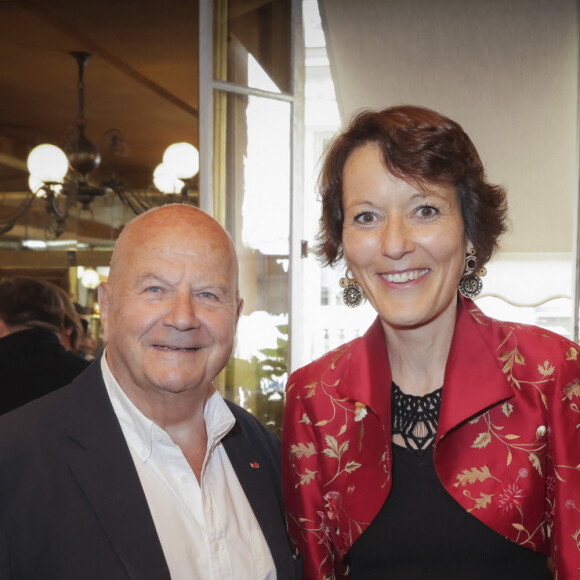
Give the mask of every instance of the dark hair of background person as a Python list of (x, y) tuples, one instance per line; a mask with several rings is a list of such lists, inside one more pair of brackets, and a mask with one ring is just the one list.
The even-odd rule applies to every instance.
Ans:
[(318, 239), (317, 253), (324, 265), (333, 265), (343, 258), (342, 231), (344, 216), (342, 202), (343, 170), (349, 156), (358, 147), (375, 142), (381, 150), (386, 169), (395, 177), (420, 186), (430, 184), (455, 186), (458, 196), (466, 235), (475, 247), (480, 267), (488, 262), (498, 245), (498, 239), (507, 229), (507, 204), (505, 190), (500, 186), (486, 182), (484, 167), (472, 142), (459, 124), (430, 109), (414, 106), (397, 106), (378, 111), (364, 111), (355, 116), (346, 128), (331, 142), (324, 161), (319, 180), (319, 188), (322, 199), (322, 214)]
[(65, 290), (55, 285), (53, 285), (59, 294), (61, 300), (64, 313), (63, 329), (63, 333), (68, 339), (68, 350), (77, 353), (83, 330), (80, 317), (71, 299)]
[(91, 315), (93, 311), (90, 307), (83, 306), (77, 302), (74, 302), (73, 305), (80, 318), (80, 323), (82, 328), (78, 344), (77, 353), (88, 360), (90, 360), (96, 356), (102, 349), (102, 344), (99, 348), (97, 341), (93, 338), (92, 333), (87, 316)]
[(16, 326), (43, 327), (58, 333), (62, 332), (64, 321), (63, 303), (58, 292), (54, 290), (55, 286), (27, 277), (16, 276), (0, 280), (0, 317), (7, 326)]

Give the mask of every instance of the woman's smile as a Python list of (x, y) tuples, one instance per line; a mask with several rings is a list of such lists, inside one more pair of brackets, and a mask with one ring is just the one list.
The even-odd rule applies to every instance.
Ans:
[(391, 283), (400, 284), (417, 280), (425, 276), (429, 271), (428, 267), (423, 269), (407, 270), (405, 271), (389, 273), (379, 275), (387, 282)]

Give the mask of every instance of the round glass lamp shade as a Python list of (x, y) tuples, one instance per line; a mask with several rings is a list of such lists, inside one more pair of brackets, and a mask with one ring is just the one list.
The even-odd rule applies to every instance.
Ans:
[[(40, 198), (44, 196), (46, 192), (44, 188), (45, 182), (40, 179), (34, 175), (29, 175), (29, 179), (28, 182), (30, 191)], [(51, 185), (50, 189), (55, 195), (59, 195), (62, 191), (63, 187), (60, 183), (55, 185)]]
[(44, 194), (43, 186), (44, 188), (44, 182), (33, 175), (29, 175), (28, 183), (30, 191), (34, 193), (38, 197), (42, 197)]
[(182, 179), (188, 179), (196, 175), (199, 170), (199, 151), (192, 145), (185, 142), (171, 144), (165, 151), (163, 157), (163, 165), (167, 166), (171, 174)]
[(99, 273), (98, 275), (97, 271), (91, 268), (84, 269), (81, 279), (81, 284), (86, 288), (91, 289), (95, 289), (98, 287), (100, 280)]
[(153, 179), (155, 187), (161, 192), (165, 194), (175, 194), (180, 193), (185, 184), (182, 180), (177, 177), (164, 162), (156, 167), (153, 174)]
[(65, 153), (59, 147), (49, 144), (41, 144), (34, 148), (28, 156), (27, 165), (30, 174), (43, 182), (61, 182), (64, 178), (68, 170), (68, 160)]

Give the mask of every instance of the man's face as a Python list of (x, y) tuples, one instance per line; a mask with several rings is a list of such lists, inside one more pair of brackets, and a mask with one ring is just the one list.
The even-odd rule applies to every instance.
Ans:
[(99, 299), (108, 363), (115, 378), (130, 398), (157, 397), (197, 390), (202, 397), (214, 378), (225, 366), (231, 354), (237, 322), (242, 303), (237, 296), (237, 266), (231, 242), (217, 224), (202, 212), (180, 207), (179, 209), (163, 208), (144, 217), (133, 226), (117, 249), (117, 259), (112, 269), (110, 281), (99, 288)]

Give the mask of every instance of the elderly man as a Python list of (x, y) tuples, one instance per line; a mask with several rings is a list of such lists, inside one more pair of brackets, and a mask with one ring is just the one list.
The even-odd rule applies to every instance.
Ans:
[(229, 360), (242, 303), (237, 288), (238, 266), (232, 242), (220, 225), (205, 213), (190, 206), (170, 205), (148, 212), (130, 223), (120, 236), (112, 257), (109, 281), (98, 289), (106, 352), (68, 387), (0, 419), (0, 578), (74, 580), (152, 579), (218, 579), (263, 580), (297, 578), (299, 563), (294, 560), (286, 536), (280, 486), (278, 441), (248, 413), (221, 398), (211, 383)]

